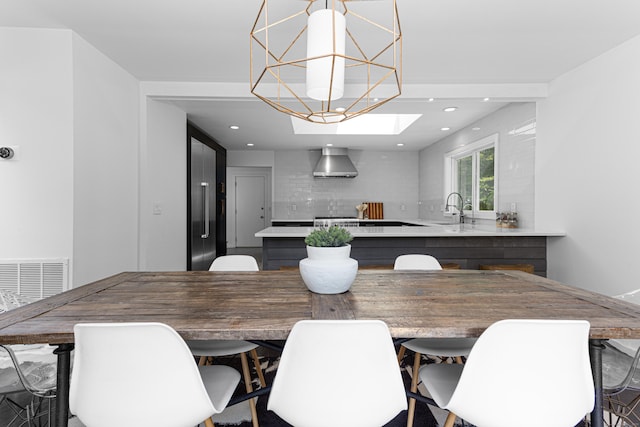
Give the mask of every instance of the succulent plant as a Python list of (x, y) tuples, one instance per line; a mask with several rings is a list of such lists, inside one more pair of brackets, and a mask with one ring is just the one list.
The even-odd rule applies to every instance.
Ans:
[(353, 240), (353, 237), (348, 230), (342, 227), (334, 225), (335, 226), (314, 229), (305, 239), (305, 243), (309, 246), (316, 247), (337, 247), (344, 246)]

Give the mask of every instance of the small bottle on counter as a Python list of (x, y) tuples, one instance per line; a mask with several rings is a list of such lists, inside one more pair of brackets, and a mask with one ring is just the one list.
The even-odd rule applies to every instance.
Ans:
[(502, 228), (518, 228), (518, 221), (517, 212), (496, 212), (496, 223), (497, 227)]

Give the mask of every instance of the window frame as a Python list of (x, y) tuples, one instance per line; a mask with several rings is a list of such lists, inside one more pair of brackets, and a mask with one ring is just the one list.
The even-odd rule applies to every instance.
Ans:
[[(444, 158), (444, 203), (446, 203), (446, 198), (450, 193), (458, 191), (457, 172), (457, 161), (462, 158), (472, 156), (472, 198), (473, 212), (469, 209), (463, 210), (466, 216), (473, 215), (475, 218), (496, 220), (495, 219), (499, 196), (498, 192), (499, 148), (499, 134), (495, 133), (474, 142), (467, 144), (445, 153)], [(479, 211), (480, 202), (478, 169), (479, 171), (479, 153), (484, 150), (493, 147), (494, 151), (494, 191), (493, 210), (489, 211)], [(445, 204), (443, 204), (443, 212), (446, 217), (451, 215), (447, 209)]]

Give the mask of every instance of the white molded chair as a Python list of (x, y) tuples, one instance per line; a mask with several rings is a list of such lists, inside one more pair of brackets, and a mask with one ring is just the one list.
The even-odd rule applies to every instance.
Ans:
[(254, 257), (247, 255), (226, 255), (215, 258), (208, 271), (259, 271), (259, 267)]
[[(380, 426), (391, 420), (401, 411), (407, 408), (407, 400), (390, 333), (385, 323), (377, 320), (305, 320), (296, 323), (287, 339), (273, 383), (267, 407), (289, 423), (298, 427), (362, 427)], [(365, 353), (367, 357), (362, 358), (355, 364), (344, 354), (354, 354)]]
[(442, 267), (436, 258), (430, 255), (418, 254), (408, 254), (404, 255), (401, 255), (396, 258), (394, 264), (394, 270), (442, 270)]
[[(398, 357), (399, 362), (403, 359), (405, 348), (415, 352), (414, 359), (412, 377), (411, 392), (417, 393), (420, 363), (422, 354), (427, 354), (446, 358), (450, 357), (455, 358), (458, 363), (462, 363), (462, 357), (468, 355), (476, 340), (473, 338), (422, 338), (420, 339), (413, 339), (405, 342), (401, 345)], [(421, 254), (409, 254), (396, 257), (393, 270), (443, 270), (438, 260), (433, 256)], [(407, 426), (412, 427), (415, 411), (416, 399), (410, 398), (407, 419)]]
[(589, 412), (593, 409), (595, 396), (588, 349), (589, 322), (582, 320), (529, 320), (520, 319), (498, 321), (485, 330), (472, 349), (465, 364), (429, 364), (420, 369), (420, 378), (439, 407), (450, 410), (445, 427), (453, 426), (456, 415), (478, 427), (569, 427), (574, 426)]
[[(258, 345), (247, 341), (237, 340), (209, 340), (203, 341), (189, 340), (187, 343), (193, 355), (200, 356), (200, 365), (205, 365), (207, 357), (219, 357), (239, 354), (240, 356), (243, 373), (243, 378), (247, 393), (251, 393), (253, 390), (252, 382), (248, 363), (246, 353), (251, 355), (258, 378), (262, 387), (266, 387), (266, 382), (260, 364), (256, 349)], [(208, 271), (259, 271), (259, 267), (254, 257), (247, 255), (226, 255), (214, 259)], [(249, 402), (253, 426), (257, 427), (259, 426), (255, 399), (250, 399)]]
[(181, 337), (169, 326), (159, 323), (106, 323), (102, 324), (78, 324), (74, 326), (75, 346), (74, 361), (70, 387), (70, 410), (88, 427), (192, 427), (205, 420), (206, 426), (213, 426), (210, 416), (222, 411), (229, 401), (240, 379), (240, 374), (233, 368), (226, 366), (197, 366), (189, 349)]

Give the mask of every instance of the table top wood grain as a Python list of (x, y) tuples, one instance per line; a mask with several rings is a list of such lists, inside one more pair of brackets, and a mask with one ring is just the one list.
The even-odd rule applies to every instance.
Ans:
[(73, 342), (73, 325), (82, 322), (163, 322), (173, 327), (186, 339), (230, 339), (277, 340), (286, 339), (293, 324), (302, 319), (381, 319), (387, 323), (393, 336), (400, 338), (431, 337), (477, 337), (494, 321), (510, 318), (587, 319), (591, 324), (590, 337), (594, 339), (619, 338), (640, 338), (640, 306), (635, 305), (526, 273), (515, 271), (446, 270), (430, 272), (406, 271), (360, 270), (350, 292), (337, 295), (321, 295), (308, 292), (297, 271), (223, 272), (131, 272), (123, 273), (59, 294), (0, 315), (0, 344), (35, 343), (65, 344)]

